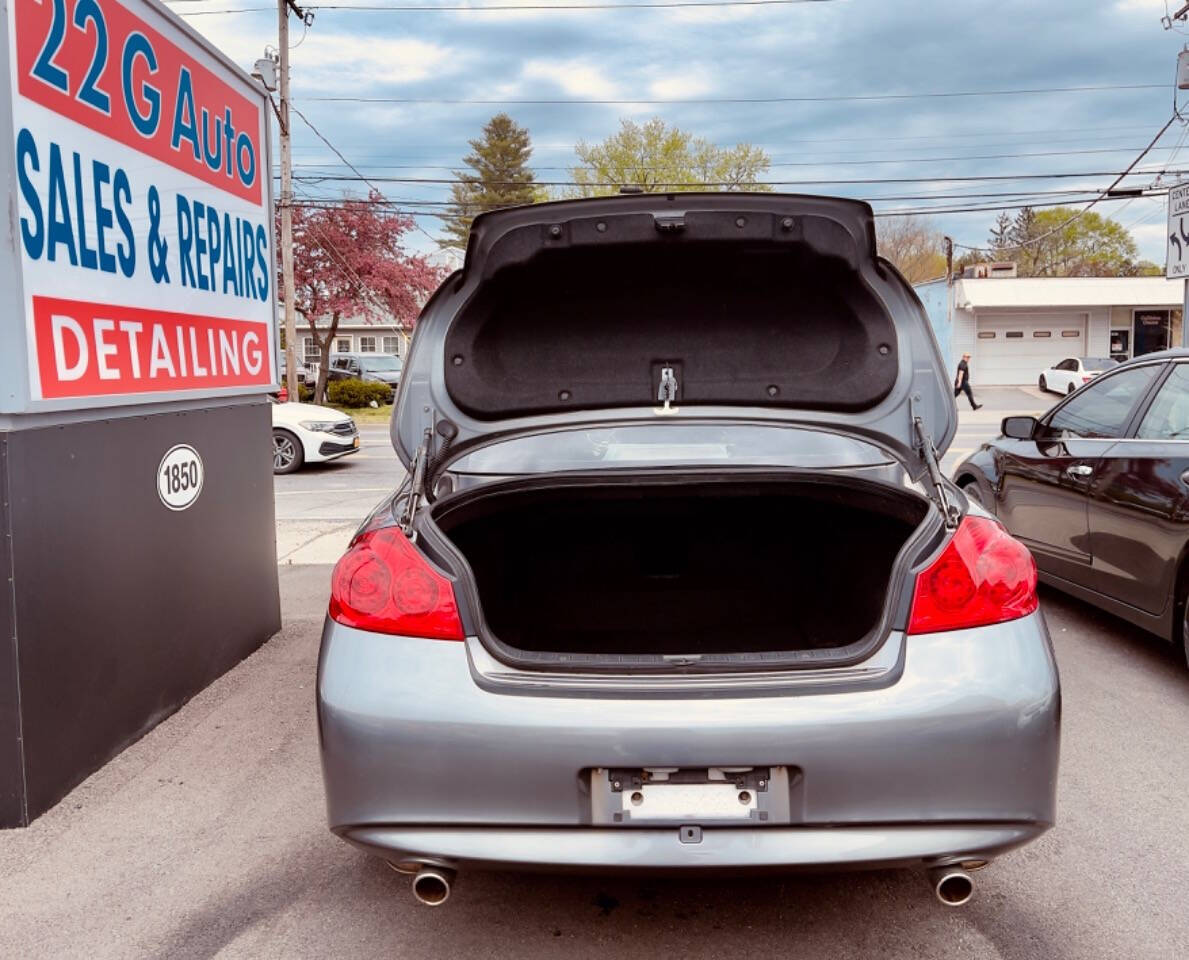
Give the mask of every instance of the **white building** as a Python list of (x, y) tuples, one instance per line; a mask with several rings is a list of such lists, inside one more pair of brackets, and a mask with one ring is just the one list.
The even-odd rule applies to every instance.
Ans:
[[(366, 321), (356, 318), (340, 320), (330, 353), (377, 353), (392, 354), (405, 358), (413, 329), (401, 327), (390, 320)], [(310, 333), (307, 319), (298, 312), (297, 327), (299, 354), (304, 363), (314, 365), (319, 361), (319, 350), (316, 340)], [(427, 260), (447, 275), (461, 268), (463, 261), (463, 252), (450, 248), (442, 248), (426, 255)], [(279, 327), (283, 330), (283, 306), (279, 310)], [(316, 321), (318, 327), (324, 329), (327, 324), (326, 318)]]
[[(409, 333), (392, 324), (369, 323), (354, 320), (340, 322), (331, 346), (331, 353), (382, 353), (405, 357), (409, 340)], [(309, 332), (308, 322), (299, 315), (297, 325), (301, 359), (305, 364), (315, 365), (319, 359), (319, 349), (314, 337)]]
[(942, 350), (953, 367), (965, 351), (971, 354), (973, 385), (1034, 384), (1042, 370), (1068, 357), (1110, 356), (1120, 360), (1181, 344), (1182, 282), (1156, 277), (1062, 278), (988, 277), (955, 279), (948, 287), (944, 278), (917, 286)]

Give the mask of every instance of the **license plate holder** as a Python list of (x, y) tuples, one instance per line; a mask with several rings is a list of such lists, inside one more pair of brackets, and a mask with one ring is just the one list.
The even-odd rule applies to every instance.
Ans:
[(589, 771), (592, 821), (597, 824), (620, 825), (694, 824), (751, 825), (789, 822), (788, 770), (778, 767), (635, 768), (594, 768)]

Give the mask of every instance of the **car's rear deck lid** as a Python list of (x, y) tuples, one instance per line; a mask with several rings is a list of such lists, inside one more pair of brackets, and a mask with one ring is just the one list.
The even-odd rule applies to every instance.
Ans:
[(876, 440), (895, 453), (916, 477), (925, 471), (912, 418), (921, 417), (936, 449), (944, 449), (957, 423), (946, 375), (922, 308), (903, 278), (876, 256), (870, 207), (856, 201), (766, 194), (676, 194), (615, 197), (515, 208), (481, 216), (474, 223), (465, 266), (430, 303), (420, 323), (394, 428), (398, 450), (408, 463), (434, 417), (457, 426), (456, 445), (505, 432), (544, 426), (666, 416), (821, 424)]

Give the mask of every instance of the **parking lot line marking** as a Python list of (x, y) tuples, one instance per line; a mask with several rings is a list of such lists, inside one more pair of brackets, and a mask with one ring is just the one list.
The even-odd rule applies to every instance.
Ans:
[(369, 493), (380, 492), (390, 492), (395, 489), (394, 485), (384, 487), (349, 488), (327, 487), (312, 487), (299, 489), (281, 490), (275, 490), (275, 496), (288, 495)]

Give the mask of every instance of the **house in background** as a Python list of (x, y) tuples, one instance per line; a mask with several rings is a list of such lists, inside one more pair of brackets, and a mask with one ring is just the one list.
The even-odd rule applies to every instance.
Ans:
[[(957, 278), (948, 286), (944, 278), (917, 285), (916, 290), (923, 303), (943, 354), (952, 369), (963, 352), (971, 352), (971, 379), (976, 386), (1035, 384), (1041, 371), (1067, 357), (1110, 356), (1119, 361), (1181, 344), (1183, 283), (1158, 277), (1055, 278), (1018, 278), (1011, 269)], [(1004, 268), (1012, 265), (990, 264), (974, 267)]]
[[(407, 352), (411, 332), (392, 324), (369, 323), (358, 319), (341, 321), (331, 346), (331, 354), (344, 353), (376, 353), (393, 354), (403, 358)], [(298, 334), (301, 360), (308, 365), (316, 365), (320, 358), (317, 342), (310, 333), (307, 321), (298, 315)]]
[[(403, 327), (393, 321), (366, 321), (360, 318), (341, 319), (331, 349), (331, 354), (344, 353), (379, 353), (396, 355), (404, 359), (411, 339), (412, 326)], [(299, 355), (303, 363), (309, 366), (316, 365), (320, 358), (317, 342), (310, 333), (307, 319), (298, 312), (297, 325)], [(426, 259), (447, 275), (462, 267), (463, 253), (451, 248), (443, 248), (427, 255)], [(283, 329), (283, 305), (279, 305), (279, 329)], [(327, 325), (320, 319), (315, 324), (322, 329)]]

